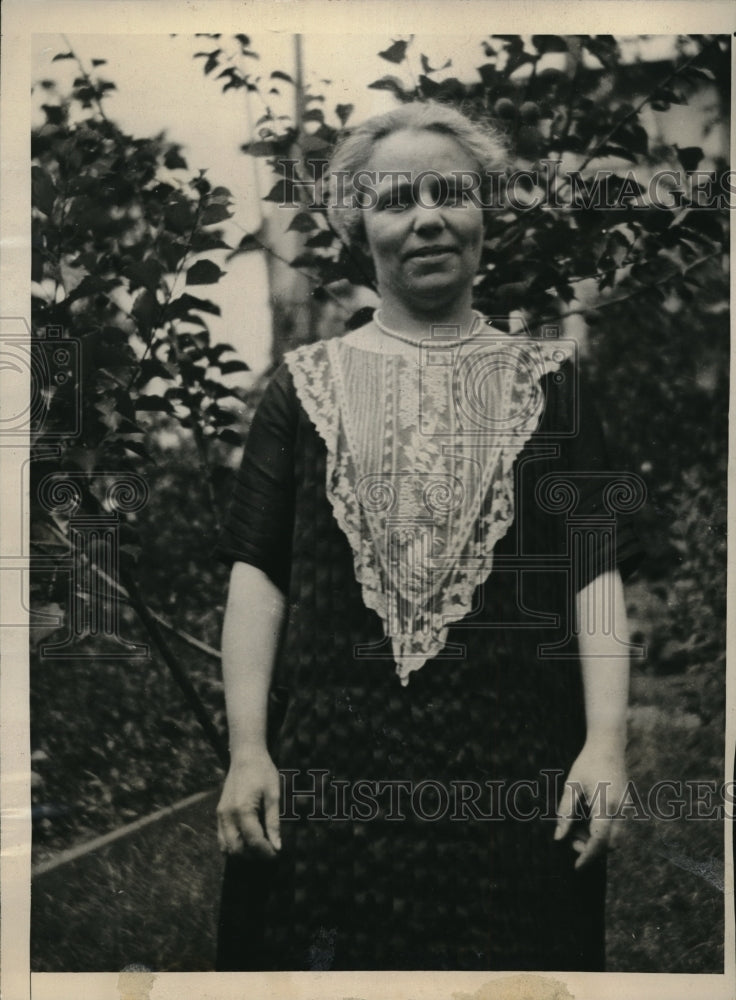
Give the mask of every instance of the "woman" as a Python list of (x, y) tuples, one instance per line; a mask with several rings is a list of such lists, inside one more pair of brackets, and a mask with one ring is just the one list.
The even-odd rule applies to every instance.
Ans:
[[(370, 322), (340, 338), (291, 351), (272, 380), (254, 419), (220, 553), (233, 564), (223, 635), (223, 664), (232, 760), (218, 810), (220, 847), (227, 853), (218, 960), (221, 969), (602, 969), (605, 861), (614, 807), (623, 790), (628, 664), (620, 565), (627, 571), (638, 553), (630, 530), (610, 517), (611, 482), (600, 430), (563, 343), (505, 336), (471, 309), (484, 235), (484, 212), (467, 179), (498, 170), (504, 154), (498, 138), (444, 105), (407, 105), (367, 121), (343, 141), (330, 167), (341, 188), (330, 204), (331, 221), (343, 240), (372, 259), (381, 304)], [(606, 783), (608, 809), (580, 811)]]

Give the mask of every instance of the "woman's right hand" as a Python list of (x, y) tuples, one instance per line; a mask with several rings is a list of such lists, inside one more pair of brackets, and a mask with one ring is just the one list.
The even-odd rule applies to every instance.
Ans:
[(219, 846), (223, 852), (252, 854), (273, 858), (281, 848), (279, 829), (279, 813), (280, 791), (279, 773), (265, 748), (258, 748), (233, 757), (217, 809)]

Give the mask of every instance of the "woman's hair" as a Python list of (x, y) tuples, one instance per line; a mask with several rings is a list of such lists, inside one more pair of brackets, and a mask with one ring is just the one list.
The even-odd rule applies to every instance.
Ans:
[(471, 120), (455, 108), (433, 101), (409, 103), (370, 118), (350, 130), (337, 144), (329, 165), (329, 193), (328, 216), (331, 225), (346, 245), (352, 246), (362, 238), (362, 211), (354, 182), (355, 174), (366, 167), (378, 141), (400, 130), (427, 130), (452, 137), (460, 146), (476, 160), (481, 174), (481, 183), (479, 190), (481, 197), (488, 181), (488, 174), (506, 169), (508, 162), (508, 153), (503, 137), (489, 125)]

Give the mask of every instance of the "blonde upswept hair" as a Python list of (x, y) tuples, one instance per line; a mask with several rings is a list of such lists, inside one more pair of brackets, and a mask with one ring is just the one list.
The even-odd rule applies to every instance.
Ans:
[[(362, 212), (353, 183), (354, 175), (366, 166), (378, 141), (396, 132), (404, 130), (418, 131), (425, 130), (449, 136), (476, 160), (481, 174), (480, 192), (482, 197), (487, 175), (503, 171), (508, 166), (508, 152), (503, 136), (490, 125), (472, 120), (455, 108), (434, 101), (411, 102), (367, 119), (350, 130), (338, 141), (329, 164), (329, 201), (327, 211), (329, 222), (344, 244), (351, 247), (362, 239)], [(338, 197), (337, 176), (340, 180)]]

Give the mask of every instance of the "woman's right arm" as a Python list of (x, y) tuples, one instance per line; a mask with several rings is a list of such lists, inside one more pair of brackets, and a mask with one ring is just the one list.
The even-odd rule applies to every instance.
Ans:
[(261, 569), (243, 562), (235, 562), (232, 569), (222, 635), (222, 665), (230, 741), (231, 763), (218, 807), (218, 839), (222, 850), (230, 853), (253, 852), (272, 858), (280, 848), (279, 823), (280, 784), (278, 772), (267, 750), (266, 731), (268, 697), (277, 645), (284, 614), (285, 598), (281, 591)]

